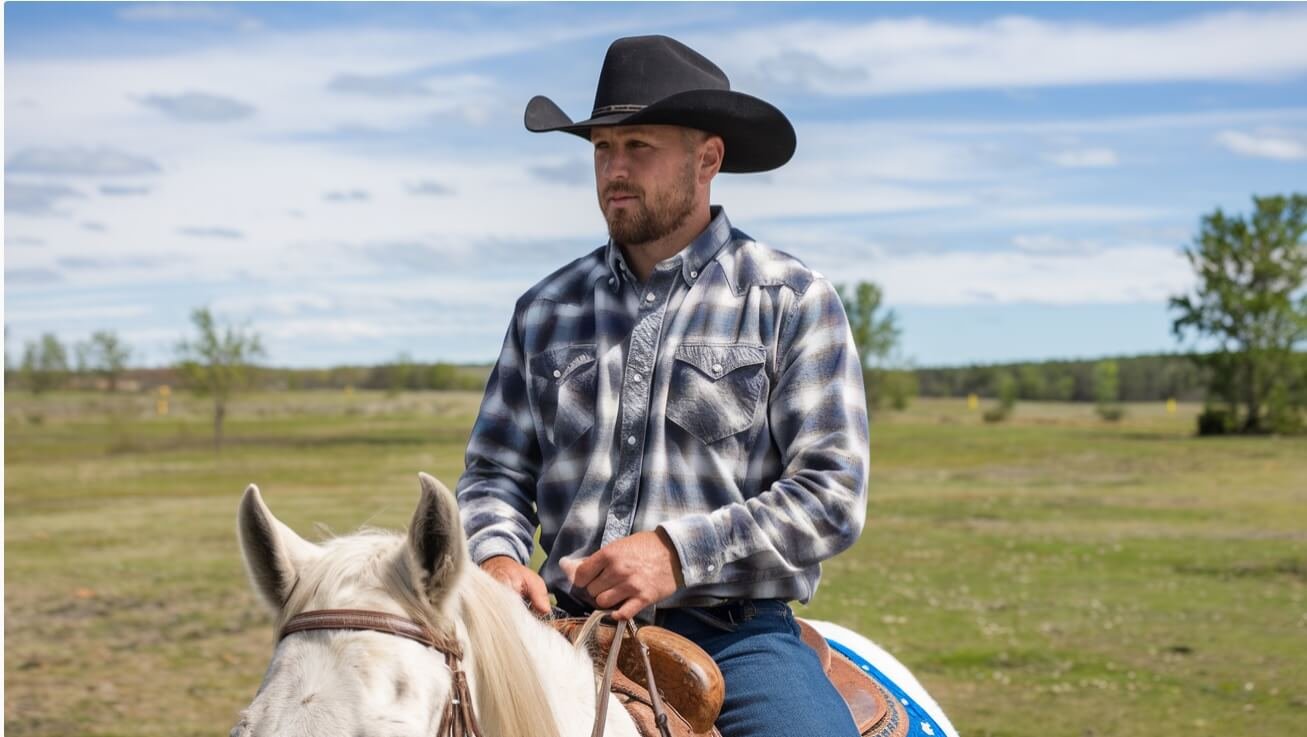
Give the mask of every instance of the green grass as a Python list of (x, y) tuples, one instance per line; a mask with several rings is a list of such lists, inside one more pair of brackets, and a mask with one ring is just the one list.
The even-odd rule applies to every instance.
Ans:
[[(987, 426), (960, 401), (922, 400), (905, 413), (887, 413), (873, 420), (873, 475), (866, 533), (854, 548), (827, 564), (821, 588), (804, 615), (838, 621), (877, 640), (914, 670), (965, 735), (1165, 735), (1296, 734), (1307, 721), (1307, 448), (1307, 439), (1191, 438), (1196, 406), (1169, 416), (1160, 405), (1132, 405), (1121, 424), (1101, 423), (1088, 405), (1021, 404), (1010, 422)], [(235, 506), (246, 483), (257, 482), (277, 515), (307, 535), (318, 525), (343, 533), (365, 523), (400, 528), (413, 510), (419, 469), (455, 483), (478, 398), (473, 394), (384, 395), (300, 392), (243, 397), (234, 407), (223, 454), (212, 453), (206, 404), (174, 396), (169, 417), (156, 417), (153, 398), (80, 394), (5, 397), (5, 731), (11, 735), (222, 735), (254, 693), (272, 649), (268, 621), (245, 584), (234, 534)]]

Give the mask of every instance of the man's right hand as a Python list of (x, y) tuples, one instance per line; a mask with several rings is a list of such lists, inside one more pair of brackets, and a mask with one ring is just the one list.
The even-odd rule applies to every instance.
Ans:
[(536, 572), (507, 556), (494, 556), (482, 562), (480, 567), (487, 573), (519, 594), (529, 605), (531, 609), (542, 615), (547, 615), (551, 610), (546, 586), (543, 580)]

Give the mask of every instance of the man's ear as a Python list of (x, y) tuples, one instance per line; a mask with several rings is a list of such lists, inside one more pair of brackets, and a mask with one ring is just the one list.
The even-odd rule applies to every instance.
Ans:
[(724, 159), (724, 141), (719, 135), (710, 135), (699, 145), (699, 181), (706, 186), (719, 172)]

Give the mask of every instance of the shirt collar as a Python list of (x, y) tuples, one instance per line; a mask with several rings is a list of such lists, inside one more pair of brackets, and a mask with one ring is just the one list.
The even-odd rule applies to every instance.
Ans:
[[(731, 239), (732, 226), (723, 207), (715, 205), (710, 207), (711, 220), (707, 228), (702, 232), (683, 249), (662, 263), (666, 263), (680, 258), (682, 274), (687, 283), (692, 283)], [(609, 269), (614, 292), (619, 290), (621, 282), (627, 280), (635, 281), (635, 277), (628, 267), (620, 247), (610, 237), (606, 250), (606, 261)]]

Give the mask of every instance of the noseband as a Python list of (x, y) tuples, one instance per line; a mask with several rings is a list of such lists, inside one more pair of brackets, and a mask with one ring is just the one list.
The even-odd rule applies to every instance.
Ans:
[(452, 682), (450, 699), (445, 705), (436, 737), (482, 737), (476, 719), (465, 673), (460, 668), (462, 649), (454, 638), (436, 634), (423, 625), (403, 617), (383, 612), (345, 609), (326, 609), (300, 613), (288, 620), (279, 635), (279, 640), (297, 632), (319, 630), (367, 630), (407, 638), (442, 653), (451, 672)]

